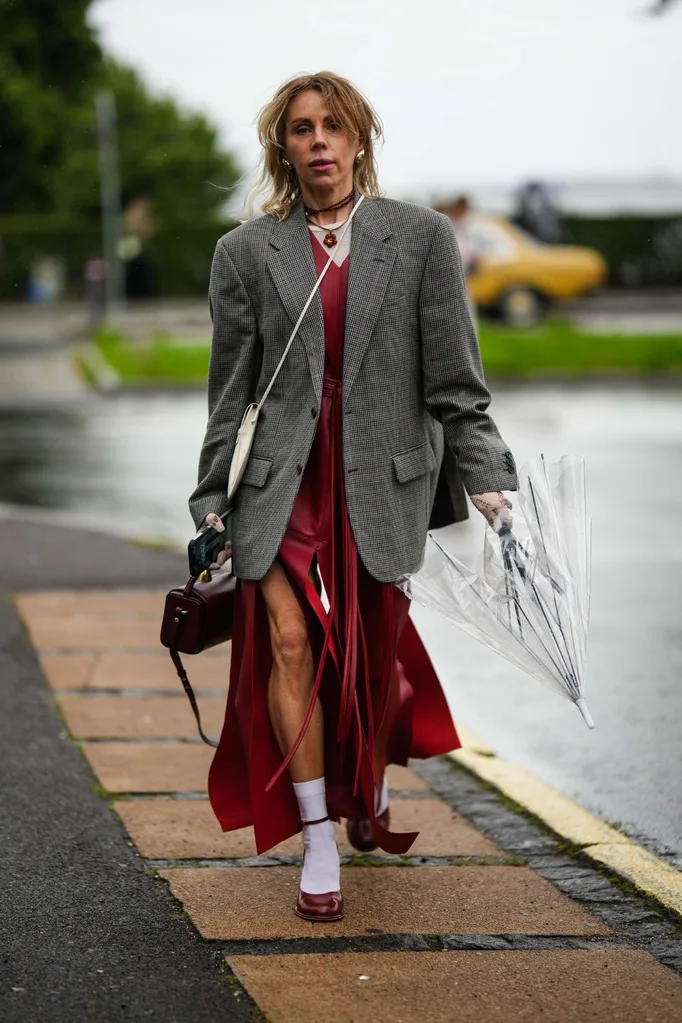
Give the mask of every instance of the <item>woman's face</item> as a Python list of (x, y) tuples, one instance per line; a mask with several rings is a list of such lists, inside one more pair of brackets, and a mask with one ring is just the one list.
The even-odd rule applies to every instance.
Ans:
[(337, 123), (329, 110), (322, 95), (317, 90), (309, 90), (296, 95), (289, 105), (286, 114), (285, 146), (287, 158), (294, 168), (304, 193), (307, 189), (344, 190), (345, 195), (352, 190), (353, 167), (356, 156), (361, 147), (359, 140), (349, 137), (348, 133)]

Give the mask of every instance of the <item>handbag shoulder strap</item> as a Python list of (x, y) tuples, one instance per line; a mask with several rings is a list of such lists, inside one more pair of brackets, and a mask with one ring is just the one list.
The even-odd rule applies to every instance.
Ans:
[(171, 647), (169, 652), (179, 678), (188, 697), (195, 717), (200, 737), (206, 744), (217, 749), (218, 742), (212, 739), (205, 734), (202, 727), (200, 712), (194, 692), (179, 654), (175, 648)]
[[(176, 618), (176, 626), (173, 641), (169, 646), (169, 653), (183, 687), (190, 702), (191, 707), (196, 720), (198, 731), (201, 738), (206, 744), (216, 749), (219, 743), (206, 735), (203, 729), (201, 721), (200, 712), (194, 691), (190, 682), (177, 648), (177, 636), (179, 625)], [(190, 579), (190, 584), (194, 581)]]
[[(334, 253), (332, 252), (318, 278), (301, 312), (270, 382), (263, 395), (257, 405), (257, 411), (260, 412), (276, 380), (289, 352), (302, 321), (312, 302), (333, 260)], [(343, 238), (356, 212), (365, 197), (361, 195), (339, 233), (339, 244)]]

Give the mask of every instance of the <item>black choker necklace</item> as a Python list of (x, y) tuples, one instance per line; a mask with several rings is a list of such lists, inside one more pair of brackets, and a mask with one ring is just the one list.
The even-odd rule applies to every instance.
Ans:
[[(353, 201), (355, 193), (354, 189), (342, 200), (325, 208), (317, 209), (311, 208), (304, 204), (304, 211), (307, 218), (323, 213), (335, 211), (340, 209), (346, 206)], [(323, 240), (324, 245), (329, 248), (333, 247), (337, 242), (337, 238), (334, 231), (328, 230)], [(316, 225), (323, 228), (323, 225)]]
[(322, 213), (335, 211), (342, 208), (352, 202), (355, 193), (353, 189), (346, 197), (336, 203), (324, 208), (316, 209), (309, 207), (304, 203), (304, 207), (306, 216), (313, 216)]

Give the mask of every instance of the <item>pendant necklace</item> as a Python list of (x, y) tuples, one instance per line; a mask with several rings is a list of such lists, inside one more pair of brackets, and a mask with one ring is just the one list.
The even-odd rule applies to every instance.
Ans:
[[(345, 224), (345, 220), (328, 228), (321, 240), (326, 247), (330, 249), (337, 244), (338, 238), (337, 240), (336, 231)], [(326, 228), (322, 225), (320, 225), (310, 219), (311, 226), (323, 230)]]
[[(343, 208), (353, 201), (354, 195), (354, 189), (342, 200), (325, 208), (317, 209), (310, 208), (304, 204), (305, 216), (309, 220), (314, 216), (323, 213), (335, 211)], [(335, 233), (335, 230), (329, 229), (323, 239), (323, 243), (327, 248), (331, 248), (336, 245), (338, 240)], [(316, 226), (324, 229), (325, 225), (314, 224), (316, 222), (310, 221)]]

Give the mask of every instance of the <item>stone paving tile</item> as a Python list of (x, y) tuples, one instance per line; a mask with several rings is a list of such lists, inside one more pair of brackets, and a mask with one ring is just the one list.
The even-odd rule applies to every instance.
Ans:
[(380, 1023), (504, 1023), (586, 1023), (670, 1023), (682, 1019), (682, 981), (647, 954), (633, 949), (586, 951), (494, 951), (349, 953), (300, 955), (230, 956), (227, 961), (271, 1023), (319, 1023), (357, 1023), (360, 1019)]
[(137, 589), (118, 589), (109, 591), (103, 590), (55, 590), (37, 593), (23, 593), (14, 598), (23, 617), (69, 617), (75, 614), (85, 614), (92, 617), (130, 615), (136, 614), (154, 616), (160, 620), (165, 600), (165, 591)]
[[(202, 743), (166, 743), (152, 744), (136, 743), (132, 744), (99, 742), (95, 743), (83, 742), (82, 749), (103, 787), (112, 792), (128, 793), (205, 792), (207, 787), (207, 775), (213, 751)], [(425, 785), (411, 770), (391, 765), (388, 769), (389, 785), (391, 789), (421, 791)]]
[[(197, 726), (189, 701), (183, 691), (175, 696), (144, 697), (106, 696), (91, 695), (83, 696), (64, 695), (60, 699), (60, 707), (70, 732), (77, 739), (140, 739), (163, 738), (194, 738), (198, 735)], [(198, 701), (204, 730), (210, 735), (220, 735), (225, 711), (225, 697), (199, 697)]]
[[(40, 658), (42, 668), (51, 687), (59, 690), (96, 689), (162, 689), (182, 692), (181, 685), (167, 651), (156, 654), (146, 653), (123, 653), (43, 654)], [(201, 690), (226, 690), (229, 677), (230, 663), (230, 644), (220, 647), (221, 656), (183, 656), (183, 660), (194, 689), (198, 694)]]
[(96, 668), (97, 655), (89, 654), (48, 654), (39, 657), (42, 670), (48, 683), (52, 688), (57, 690), (91, 688), (93, 675)]
[(387, 771), (387, 777), (390, 790), (396, 792), (400, 791), (413, 792), (428, 792), (429, 790), (427, 783), (409, 768), (396, 765), (389, 765)]
[(141, 743), (85, 743), (81, 747), (101, 785), (110, 792), (125, 793), (188, 792), (206, 792), (208, 771), (214, 751), (202, 743), (163, 743), (146, 745)]
[(342, 867), (342, 888), (347, 906), (344, 920), (335, 924), (309, 924), (293, 913), (300, 873), (297, 867), (229, 868), (173, 868), (160, 871), (204, 938), (225, 940), (360, 935), (370, 933), (555, 934), (608, 935), (608, 928), (527, 868), (494, 866), (396, 867)]
[(142, 648), (156, 649), (160, 647), (160, 617), (146, 618), (110, 618), (92, 617), (78, 612), (66, 617), (47, 615), (29, 615), (25, 620), (32, 643), (40, 649), (59, 650), (137, 649)]
[[(120, 801), (115, 807), (141, 855), (151, 859), (197, 859), (254, 857), (256, 853), (251, 827), (223, 834), (207, 801), (182, 801), (160, 798), (143, 802)], [(393, 828), (398, 831), (420, 830), (409, 856), (498, 856), (503, 854), (501, 849), (483, 836), (441, 802), (434, 799), (398, 799), (392, 805)], [(302, 852), (301, 840), (298, 835), (268, 851), (267, 856), (300, 856)], [(345, 838), (345, 825), (336, 825), (341, 855), (355, 853)], [(381, 856), (382, 852), (378, 850), (372, 855)]]

